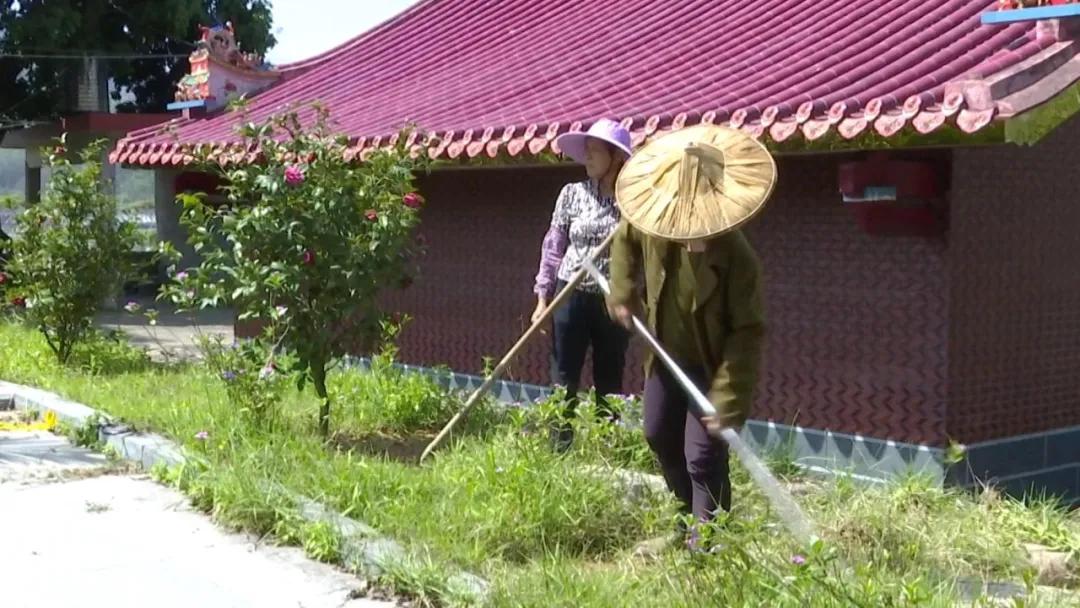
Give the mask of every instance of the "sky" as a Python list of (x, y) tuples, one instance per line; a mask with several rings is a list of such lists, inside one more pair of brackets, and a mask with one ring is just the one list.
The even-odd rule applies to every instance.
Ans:
[(269, 51), (267, 59), (275, 65), (301, 60), (330, 49), (370, 29), (415, 4), (417, 0), (273, 0), (273, 29), (279, 43)]

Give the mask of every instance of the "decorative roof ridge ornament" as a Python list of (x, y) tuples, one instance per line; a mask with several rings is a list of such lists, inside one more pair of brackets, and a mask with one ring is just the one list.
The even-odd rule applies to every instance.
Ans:
[(280, 78), (280, 73), (275, 70), (258, 54), (242, 52), (235, 38), (235, 31), (230, 20), (223, 25), (207, 26), (199, 25), (201, 36), (189, 58), (190, 70), (177, 84), (174, 102), (167, 107), (171, 110), (188, 110), (195, 108), (213, 110), (223, 107), (231, 97), (254, 94), (268, 87)]

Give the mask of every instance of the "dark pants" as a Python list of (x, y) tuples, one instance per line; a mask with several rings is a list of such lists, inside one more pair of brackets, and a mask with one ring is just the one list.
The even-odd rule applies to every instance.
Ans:
[[(691, 513), (700, 521), (712, 520), (718, 506), (727, 511), (731, 508), (731, 489), (727, 445), (722, 441), (710, 437), (701, 423), (688, 408), (688, 396), (667, 369), (659, 361), (646, 382), (644, 397), (644, 431), (647, 442), (659, 461), (668, 487), (682, 503), (685, 511)], [(707, 390), (708, 383), (702, 368), (682, 367), (684, 371), (702, 391)]]
[[(604, 407), (607, 401), (601, 398), (608, 394), (618, 394), (622, 392), (624, 366), (629, 337), (628, 332), (609, 318), (603, 295), (575, 291), (554, 314), (554, 329), (552, 355), (552, 380), (555, 385), (566, 387), (568, 402), (568, 414), (572, 414), (577, 402), (582, 370), (588, 348), (592, 346), (593, 380), (600, 407)], [(566, 283), (560, 281), (557, 285), (557, 290), (561, 290)]]

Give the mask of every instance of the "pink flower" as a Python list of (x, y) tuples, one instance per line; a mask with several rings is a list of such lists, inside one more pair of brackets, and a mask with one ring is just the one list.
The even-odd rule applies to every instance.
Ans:
[(188, 274), (187, 272), (181, 271), (182, 272), (178, 272), (175, 276), (176, 281), (181, 282), (182, 282), (187, 279), (189, 275)]
[(18, 296), (11, 299), (11, 304), (18, 308), (24, 308), (26, 304), (26, 301), (24, 297)]
[(414, 192), (404, 195), (403, 200), (404, 205), (412, 209), (419, 209), (424, 204), (425, 200), (420, 194)]
[(304, 182), (305, 176), (303, 169), (296, 165), (291, 165), (286, 168), (284, 174), (286, 183), (290, 186), (297, 186)]
[(807, 562), (804, 556), (796, 554), (791, 557), (791, 563), (798, 566), (802, 566)]
[(373, 222), (377, 220), (378, 216), (377, 212), (373, 209), (368, 209), (365, 214), (366, 219)]
[(209, 433), (206, 431), (198, 431), (194, 436), (196, 440), (202, 441), (206, 441), (209, 437)]
[(8, 276), (4, 273), (0, 273), (0, 285), (2, 285), (8, 282)]
[(308, 249), (303, 252), (302, 257), (302, 263), (305, 265), (310, 266), (314, 264), (316, 259), (315, 251)]

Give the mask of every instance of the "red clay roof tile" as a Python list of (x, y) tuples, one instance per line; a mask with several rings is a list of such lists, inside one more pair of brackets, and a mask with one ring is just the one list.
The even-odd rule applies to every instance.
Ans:
[[(553, 138), (564, 131), (579, 130), (600, 117), (613, 117), (633, 128), (635, 144), (654, 133), (701, 121), (740, 127), (753, 135), (783, 141), (799, 134), (812, 141), (833, 130), (850, 139), (870, 128), (887, 137), (909, 127), (925, 134), (953, 120), (965, 132), (982, 128), (1003, 111), (1008, 115), (1027, 108), (998, 105), (1008, 95), (1013, 103), (1046, 98), (1080, 77), (1073, 39), (1058, 39), (1058, 29), (1022, 24), (982, 26), (978, 15), (994, 8), (994, 0), (943, 0), (929, 4), (898, 0), (590, 0), (423, 0), (403, 15), (321, 56), (287, 66), (282, 81), (252, 99), (247, 114), (258, 121), (294, 102), (324, 101), (343, 130), (357, 138), (356, 155), (385, 142), (408, 121), (443, 137), (427, 153), (452, 157), (543, 152), (554, 147)], [(152, 127), (130, 133), (113, 152), (114, 161), (144, 165), (188, 163), (179, 144), (209, 143), (227, 147), (239, 117), (226, 112), (172, 122), (170, 135)], [(1019, 93), (1052, 81), (1053, 92)]]

